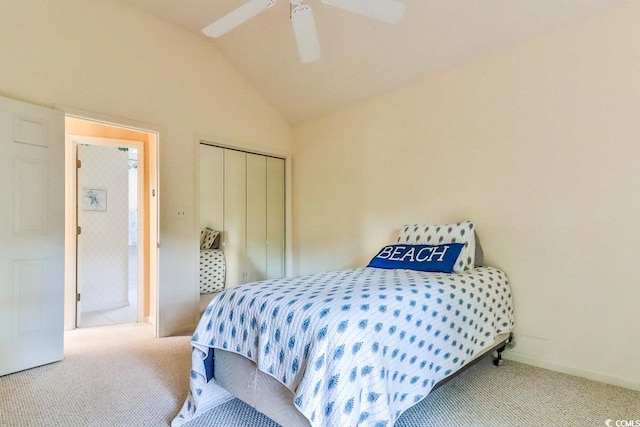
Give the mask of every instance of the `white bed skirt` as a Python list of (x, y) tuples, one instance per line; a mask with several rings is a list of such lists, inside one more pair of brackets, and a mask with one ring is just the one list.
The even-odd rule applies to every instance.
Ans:
[[(232, 352), (216, 349), (215, 353), (214, 374), (217, 384), (255, 409), (284, 427), (310, 427), (309, 421), (293, 405), (294, 396), (293, 392), (271, 376), (258, 370), (255, 364), (243, 356)], [(467, 365), (480, 358), (496, 347), (500, 343), (506, 341), (511, 333), (505, 333), (497, 336), (493, 343), (488, 345), (473, 358)]]

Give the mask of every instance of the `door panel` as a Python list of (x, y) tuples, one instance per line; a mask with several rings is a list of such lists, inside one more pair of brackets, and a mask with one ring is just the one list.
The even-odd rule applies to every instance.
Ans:
[(46, 282), (46, 262), (42, 260), (18, 260), (13, 262), (14, 271), (13, 294), (14, 296), (13, 305), (21, 307), (23, 309), (14, 312), (15, 319), (15, 326), (19, 335), (23, 335), (37, 332), (43, 329), (43, 326), (46, 321), (42, 316), (46, 310), (45, 303), (45, 297), (47, 290), (45, 286)]
[(247, 204), (247, 221), (246, 225), (247, 231), (247, 257), (248, 263), (247, 268), (248, 276), (246, 281), (256, 281), (266, 279), (267, 262), (266, 257), (267, 223), (266, 216), (267, 196), (266, 173), (266, 157), (261, 155), (251, 154), (247, 154), (247, 192), (246, 196)]
[(32, 234), (45, 235), (47, 231), (47, 162), (43, 160), (30, 158), (14, 158), (14, 177), (13, 181), (14, 191), (14, 233), (18, 235), (25, 235)]
[(64, 116), (62, 112), (0, 97), (0, 355), (0, 375), (6, 374), (61, 360), (63, 355), (64, 252)]
[(222, 148), (201, 144), (199, 145), (200, 204), (200, 222), (203, 227), (208, 227), (218, 231), (223, 231), (224, 209), (224, 151)]
[(266, 160), (267, 171), (266, 176), (267, 190), (266, 223), (266, 273), (265, 278), (272, 279), (284, 277), (285, 273), (284, 267), (285, 241), (285, 162), (283, 159), (268, 157)]
[(227, 264), (227, 272), (226, 287), (230, 287), (247, 282), (246, 258), (247, 258), (245, 247), (246, 241), (246, 153), (230, 150), (224, 150), (224, 178), (225, 182), (224, 193), (224, 229), (223, 234), (224, 252)]

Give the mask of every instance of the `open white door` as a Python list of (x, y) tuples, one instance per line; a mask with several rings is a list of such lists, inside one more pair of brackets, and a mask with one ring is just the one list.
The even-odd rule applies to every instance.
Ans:
[[(144, 269), (144, 257), (146, 213), (143, 197), (144, 147), (141, 141), (71, 135), (69, 140), (77, 149), (78, 168), (76, 177), (77, 199), (77, 224), (81, 232), (77, 237), (77, 284), (76, 327), (84, 327), (144, 321), (145, 282)], [(131, 174), (131, 152), (141, 153), (141, 159), (135, 162), (135, 172)]]
[(64, 256), (64, 113), (54, 110), (0, 97), (0, 376), (61, 360), (63, 356)]

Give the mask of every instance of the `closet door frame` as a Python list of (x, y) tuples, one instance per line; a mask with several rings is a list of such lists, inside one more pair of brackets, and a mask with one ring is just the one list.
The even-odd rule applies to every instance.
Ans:
[[(292, 253), (292, 207), (291, 198), (292, 194), (291, 175), (291, 154), (274, 151), (269, 151), (259, 148), (239, 145), (227, 142), (222, 142), (217, 138), (196, 136), (195, 141), (195, 169), (196, 177), (195, 181), (196, 185), (195, 192), (195, 212), (193, 236), (194, 246), (194, 261), (195, 275), (198, 278), (199, 264), (199, 244), (200, 224), (201, 220), (200, 215), (200, 169), (199, 152), (201, 144), (208, 145), (214, 147), (238, 151), (250, 154), (255, 154), (265, 156), (269, 158), (284, 160), (284, 231), (283, 276), (288, 277), (292, 276), (293, 272)], [(194, 298), (199, 299), (199, 292)]]

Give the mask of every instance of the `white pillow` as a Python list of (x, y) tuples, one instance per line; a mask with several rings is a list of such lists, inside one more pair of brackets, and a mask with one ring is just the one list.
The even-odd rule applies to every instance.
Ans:
[(464, 246), (454, 266), (453, 272), (461, 272), (473, 268), (475, 260), (475, 229), (474, 224), (470, 221), (466, 221), (454, 224), (430, 225), (412, 224), (414, 225), (404, 225), (401, 229), (396, 243), (409, 244), (423, 244), (434, 245), (450, 243), (463, 243)]

